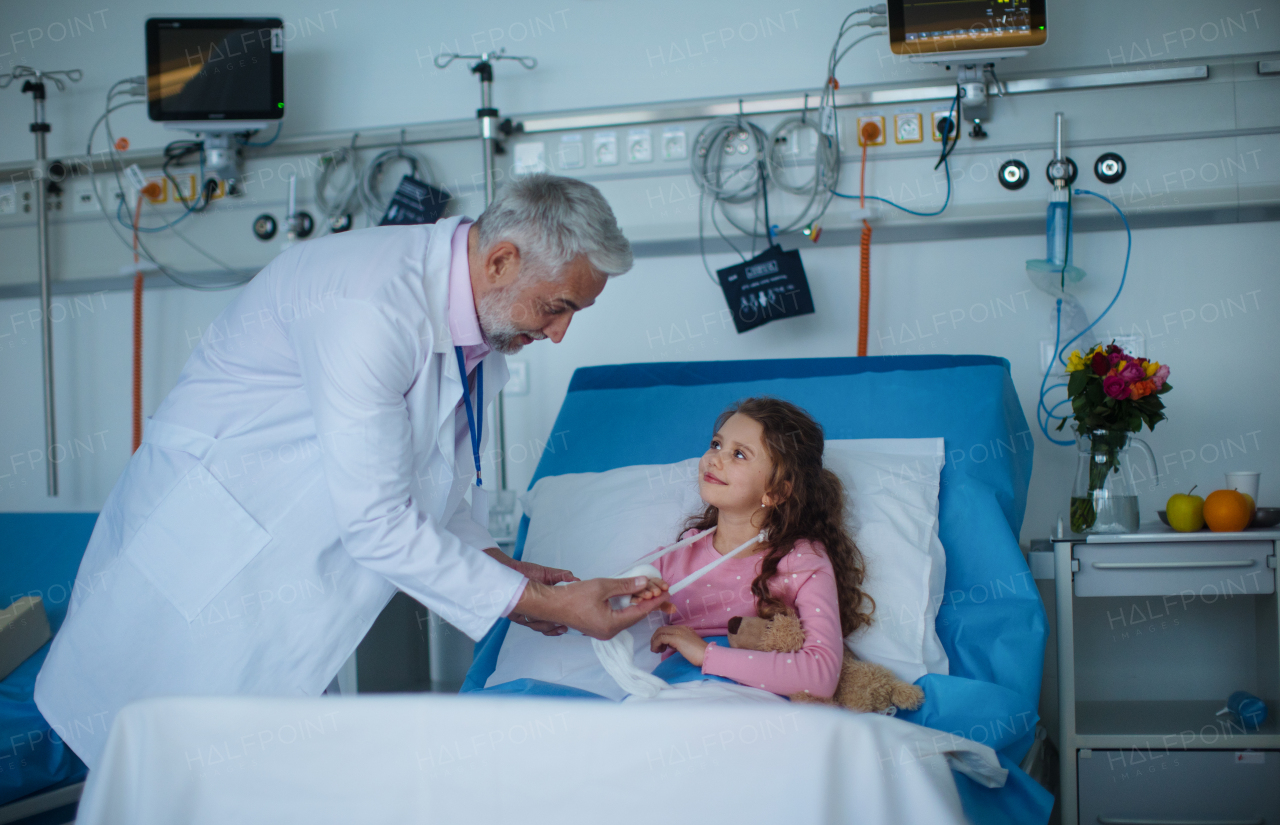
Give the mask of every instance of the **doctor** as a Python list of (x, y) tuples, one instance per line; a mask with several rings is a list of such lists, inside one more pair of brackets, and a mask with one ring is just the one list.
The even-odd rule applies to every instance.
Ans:
[(324, 690), (398, 588), (477, 640), (504, 615), (551, 635), (572, 628), (607, 639), (665, 602), (663, 596), (614, 612), (607, 599), (643, 590), (645, 579), (577, 581), (569, 572), (508, 560), (487, 532), (487, 506), (479, 472), (484, 411), (508, 378), (504, 357), (539, 339), (562, 340), (574, 314), (592, 305), (610, 277), (629, 270), (631, 250), (602, 194), (589, 184), (563, 177), (533, 176), (507, 185), (475, 223), (456, 217), (428, 226), (378, 227), (292, 246), (261, 271), (201, 337), (175, 387), (149, 421), (142, 441), (102, 509), (80, 567), (67, 618), (36, 681), (35, 700), (54, 730), (93, 769), (120, 707), (147, 696), (194, 694), (317, 695)]

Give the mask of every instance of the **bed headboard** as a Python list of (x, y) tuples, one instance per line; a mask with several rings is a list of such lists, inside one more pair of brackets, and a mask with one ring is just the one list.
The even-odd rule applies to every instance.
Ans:
[[(941, 476), (940, 536), (947, 553), (947, 594), (936, 623), (954, 675), (1001, 685), (1026, 698), (1034, 708), (1038, 700), (1047, 628), (1043, 607), (1018, 544), (1032, 466), (1033, 438), (1013, 385), (1007, 359), (978, 354), (631, 364), (577, 369), (554, 425), (555, 438), (541, 456), (534, 478), (574, 472), (597, 472), (628, 465), (672, 462), (702, 454), (715, 416), (734, 400), (753, 395), (775, 395), (802, 406), (822, 424), (828, 439), (944, 437), (948, 457)], [(475, 662), (464, 690), (481, 688), (491, 671), (507, 625), (504, 620), (477, 646)], [(1000, 645), (960, 643), (967, 640), (1000, 638)]]
[(51, 628), (56, 633), (66, 615), (68, 603), (79, 566), (97, 518), (97, 513), (0, 513), (0, 601), (1, 610), (23, 595), (33, 595), (42, 597)]

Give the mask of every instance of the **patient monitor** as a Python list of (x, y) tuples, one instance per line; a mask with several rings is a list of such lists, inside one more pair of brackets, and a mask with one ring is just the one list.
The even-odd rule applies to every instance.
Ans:
[[(946, 3), (935, 0), (891, 0), (887, 4), (890, 45), (893, 54), (917, 56), (928, 61), (951, 57), (950, 63), (963, 60), (1023, 55), (1028, 47), (1042, 45), (1046, 39), (1045, 0), (950, 0)], [(984, 54), (957, 54), (964, 52), (980, 52)]]
[(886, 3), (891, 51), (913, 62), (929, 62), (946, 65), (948, 71), (955, 65), (957, 72), (957, 105), (963, 118), (972, 122), (971, 138), (980, 139), (987, 136), (982, 124), (990, 119), (987, 85), (993, 84), (998, 94), (1003, 95), (1002, 86), (995, 73), (995, 61), (1025, 56), (1029, 48), (1045, 44), (1047, 36), (1044, 0), (890, 0)]
[(232, 135), (260, 130), (284, 117), (284, 25), (280, 17), (229, 18), (164, 17), (146, 20), (147, 93), (149, 118), (171, 128), (192, 131), (203, 141), (209, 173), (225, 181), (233, 194), (239, 173), (239, 160)]

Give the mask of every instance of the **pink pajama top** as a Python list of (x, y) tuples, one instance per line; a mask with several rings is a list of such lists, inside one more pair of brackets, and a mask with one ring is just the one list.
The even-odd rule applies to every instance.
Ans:
[[(834, 570), (821, 545), (802, 540), (779, 563), (777, 575), (769, 582), (772, 594), (797, 613), (805, 633), (803, 649), (790, 653), (752, 651), (708, 644), (702, 668), (704, 674), (723, 676), (742, 684), (784, 695), (807, 692), (820, 697), (831, 697), (835, 692), (844, 655)], [(667, 617), (666, 623), (689, 626), (702, 637), (728, 635), (728, 621), (734, 616), (753, 617), (758, 613), (750, 585), (760, 571), (764, 553), (734, 557), (672, 597), (677, 613)], [(665, 582), (672, 584), (721, 557), (712, 544), (712, 534), (655, 562)]]

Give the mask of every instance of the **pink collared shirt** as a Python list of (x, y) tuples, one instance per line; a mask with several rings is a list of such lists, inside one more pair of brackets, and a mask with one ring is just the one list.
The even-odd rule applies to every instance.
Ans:
[(475, 367), (491, 349), (484, 339), (479, 322), (471, 283), (468, 254), (468, 232), (473, 222), (464, 219), (458, 224), (451, 241), (451, 260), (449, 282), (449, 309), (448, 318), (451, 337), (455, 346), (462, 346), (468, 376), (474, 371)]
[[(462, 346), (468, 377), (472, 374), (476, 366), (492, 350), (484, 339), (478, 318), (470, 276), (468, 253), (468, 232), (473, 222), (464, 219), (458, 225), (452, 237), (448, 300), (448, 318), (451, 337), (455, 346)], [(521, 598), (528, 583), (527, 577), (518, 587), (501, 616), (507, 617)]]

